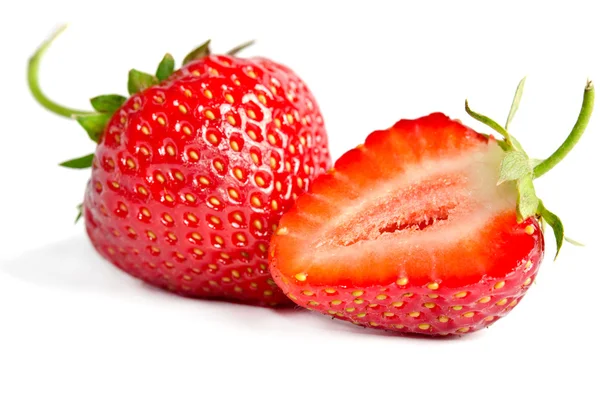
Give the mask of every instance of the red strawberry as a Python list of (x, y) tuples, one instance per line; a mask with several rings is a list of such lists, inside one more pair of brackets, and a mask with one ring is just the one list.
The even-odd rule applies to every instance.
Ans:
[(231, 51), (228, 55), (209, 55), (208, 42), (187, 56), (182, 68), (174, 72), (174, 61), (170, 55), (165, 56), (154, 76), (131, 70), (129, 82), (130, 98), (112, 95), (93, 98), (91, 102), (97, 112), (91, 113), (68, 109), (54, 103), (42, 94), (37, 84), (37, 71), (40, 57), (49, 45), (49, 40), (30, 61), (31, 90), (40, 103), (55, 113), (76, 118), (98, 144), (94, 154), (67, 162), (62, 165), (75, 168), (93, 167), (86, 191), (83, 210), (87, 233), (97, 251), (120, 269), (151, 284), (190, 296), (232, 299), (270, 305), (289, 302), (270, 278), (267, 261), (269, 240), (281, 216), (301, 193), (307, 190), (316, 176), (324, 172), (331, 164), (323, 120), (314, 97), (302, 80), (286, 67), (265, 58), (242, 59), (234, 55), (244, 46)]
[[(591, 114), (593, 91), (591, 83), (585, 89), (583, 109), (578, 122), (562, 149), (543, 162), (529, 160), (519, 144), (498, 124), (467, 109), (471, 115), (496, 129), (506, 138), (500, 141), (479, 133), (439, 113), (414, 120), (401, 120), (389, 129), (371, 133), (364, 144), (343, 154), (329, 173), (316, 179), (309, 193), (299, 199), (293, 209), (284, 215), (271, 242), (270, 267), (275, 281), (289, 297), (301, 306), (364, 326), (433, 335), (461, 334), (487, 327), (511, 311), (524, 295), (537, 274), (545, 249), (541, 223), (545, 222), (554, 228), (558, 249), (563, 241), (562, 223), (535, 196), (532, 181), (560, 161), (581, 136)], [(516, 110), (523, 85), (520, 83), (509, 121)]]

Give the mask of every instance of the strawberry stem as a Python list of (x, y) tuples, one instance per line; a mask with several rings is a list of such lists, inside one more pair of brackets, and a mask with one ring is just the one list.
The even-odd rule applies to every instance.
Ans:
[(29, 60), (27, 78), (28, 76), (28, 85), (33, 96), (39, 104), (48, 110), (54, 113), (62, 116), (71, 118), (76, 116), (92, 114), (91, 112), (68, 108), (61, 105), (53, 101), (43, 93), (40, 87), (39, 80), (39, 66), (42, 57), (53, 41), (66, 29), (67, 25), (62, 25), (43, 43)]
[(573, 148), (576, 145), (583, 134), (588, 124), (592, 114), (594, 104), (595, 92), (592, 81), (588, 81), (585, 88), (584, 93), (582, 106), (577, 120), (571, 132), (566, 139), (556, 151), (550, 156), (533, 168), (534, 178), (538, 178), (548, 172), (562, 160)]

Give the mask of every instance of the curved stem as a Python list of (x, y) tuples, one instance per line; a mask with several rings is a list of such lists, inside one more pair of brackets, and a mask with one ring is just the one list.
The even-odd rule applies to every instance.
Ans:
[(54, 32), (39, 48), (29, 60), (27, 75), (29, 88), (32, 94), (39, 104), (48, 110), (56, 114), (66, 117), (72, 117), (80, 115), (85, 115), (93, 113), (93, 112), (67, 108), (53, 101), (44, 94), (39, 85), (39, 65), (42, 57), (55, 38), (66, 29), (67, 25), (63, 25)]
[(537, 165), (534, 169), (534, 177), (538, 178), (548, 172), (562, 160), (572, 149), (577, 143), (583, 134), (588, 124), (592, 114), (595, 94), (594, 87), (591, 81), (588, 82), (585, 88), (582, 106), (577, 120), (570, 134), (557, 150), (550, 156)]

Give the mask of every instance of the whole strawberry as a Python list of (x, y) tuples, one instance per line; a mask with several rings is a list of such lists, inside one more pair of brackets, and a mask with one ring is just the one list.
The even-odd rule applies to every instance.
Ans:
[(48, 109), (64, 116), (74, 117), (98, 144), (95, 153), (61, 164), (73, 168), (93, 168), (82, 207), (87, 233), (97, 251), (120, 269), (151, 284), (189, 296), (221, 298), (271, 305), (289, 302), (271, 279), (268, 267), (269, 240), (282, 214), (291, 207), (297, 197), (308, 190), (314, 178), (331, 166), (323, 120), (316, 102), (306, 84), (288, 68), (265, 58), (242, 59), (236, 56), (242, 45), (225, 55), (211, 55), (207, 42), (187, 56), (182, 67), (175, 71), (173, 58), (167, 53), (153, 76), (131, 69), (128, 86), (131, 97), (109, 95), (92, 98), (93, 113), (64, 108), (48, 99), (39, 89), (37, 78), (40, 57), (51, 43), (49, 39), (31, 59), (29, 73), (30, 87), (37, 100)]
[(487, 327), (510, 312), (520, 301), (536, 277), (545, 249), (543, 234), (544, 222), (553, 228), (558, 250), (564, 241), (563, 226), (559, 218), (547, 209), (535, 194), (533, 180), (543, 175), (559, 162), (579, 140), (591, 116), (594, 92), (591, 82), (586, 86), (582, 110), (573, 131), (557, 151), (544, 161), (530, 159), (516, 140), (506, 130), (517, 108), (523, 85), (519, 85), (506, 127), (467, 109), (469, 114), (491, 127), (503, 136), (502, 140), (478, 133), (438, 112), (415, 120), (401, 120), (390, 129), (370, 133), (364, 144), (343, 154), (329, 173), (316, 179), (310, 193), (301, 197), (292, 210), (285, 214), (271, 243), (270, 266), (275, 281), (292, 300), (304, 307), (363, 326), (430, 335), (464, 334)]

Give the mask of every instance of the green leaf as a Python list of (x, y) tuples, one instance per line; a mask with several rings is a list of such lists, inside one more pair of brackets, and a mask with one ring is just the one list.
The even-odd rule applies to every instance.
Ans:
[(137, 93), (146, 89), (158, 83), (158, 79), (156, 77), (146, 73), (139, 71), (135, 69), (131, 69), (129, 73), (128, 84), (128, 91), (130, 95)]
[(475, 112), (471, 110), (468, 104), (468, 100), (465, 100), (465, 109), (468, 114), (473, 118), (477, 120), (491, 128), (503, 136), (506, 142), (510, 148), (514, 148), (510, 135), (503, 127), (496, 122), (490, 118), (481, 114)]
[(504, 182), (508, 181), (517, 180), (529, 175), (532, 176), (532, 168), (529, 159), (525, 153), (518, 151), (509, 151), (504, 157), (501, 163), (500, 170), (500, 176), (497, 184), (499, 185)]
[(83, 213), (83, 204), (79, 204), (77, 207), (78, 213), (75, 220), (75, 224), (77, 224), (81, 218)]
[(183, 63), (184, 65), (192, 61), (200, 59), (210, 55), (210, 44), (211, 40), (209, 39), (197, 48), (191, 52), (184, 58)]
[(230, 50), (226, 53), (227, 55), (234, 56), (238, 54), (238, 53), (254, 44), (255, 42), (254, 40), (250, 40), (237, 46)]
[(519, 83), (517, 87), (509, 113), (505, 125), (505, 129), (508, 130), (509, 126), (517, 111), (519, 107), (523, 92), (526, 78), (524, 77)]
[(539, 203), (539, 210), (540, 214), (547, 223), (552, 227), (554, 234), (556, 242), (556, 248), (555, 261), (557, 257), (563, 244), (564, 239), (564, 227), (559, 217), (547, 209), (545, 207), (541, 201)]
[(583, 247), (586, 245), (582, 243), (572, 239), (566, 236), (564, 236), (564, 240), (569, 243), (575, 246), (582, 247)]
[(106, 114), (91, 114), (89, 115), (82, 115), (74, 117), (76, 120), (86, 131), (91, 140), (97, 143), (99, 140), (111, 116), (112, 115)]
[(167, 53), (163, 58), (160, 63), (158, 67), (156, 72), (156, 76), (160, 82), (161, 82), (168, 78), (173, 72), (175, 68), (175, 63), (174, 59), (171, 54)]
[(106, 113), (113, 114), (116, 110), (120, 108), (127, 99), (123, 96), (114, 94), (104, 95), (95, 97), (90, 100), (92, 107), (97, 111), (101, 113)]
[(517, 208), (521, 221), (537, 214), (539, 200), (536, 195), (533, 183), (533, 179), (529, 174), (517, 180), (517, 188), (518, 192), (517, 203)]
[(68, 168), (77, 169), (81, 169), (90, 168), (92, 165), (94, 154), (91, 154), (84, 156), (70, 160), (64, 162), (59, 164), (60, 166)]

